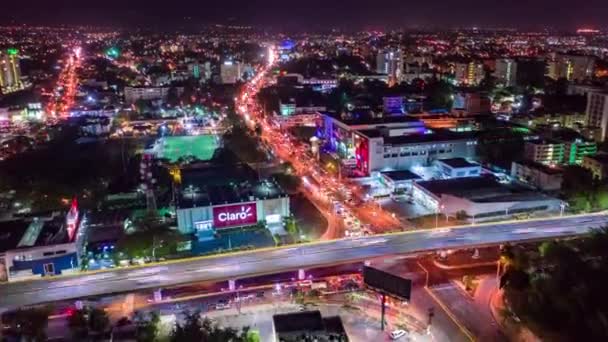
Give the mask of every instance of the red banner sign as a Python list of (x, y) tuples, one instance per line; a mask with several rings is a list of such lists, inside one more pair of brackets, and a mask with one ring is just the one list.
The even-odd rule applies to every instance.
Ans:
[(256, 202), (244, 204), (232, 205), (217, 207), (213, 207), (213, 222), (214, 228), (224, 228), (237, 226), (252, 225), (257, 223), (257, 215)]

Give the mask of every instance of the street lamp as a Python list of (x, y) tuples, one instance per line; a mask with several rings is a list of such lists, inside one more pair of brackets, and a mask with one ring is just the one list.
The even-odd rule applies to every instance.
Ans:
[[(443, 211), (445, 208), (446, 207), (442, 204), (439, 204), (436, 211), (436, 228), (438, 228), (438, 221), (439, 213)], [(446, 215), (446, 223), (447, 221), (447, 213)]]

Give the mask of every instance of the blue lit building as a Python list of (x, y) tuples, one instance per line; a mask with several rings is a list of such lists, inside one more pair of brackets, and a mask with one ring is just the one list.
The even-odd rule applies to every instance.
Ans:
[(73, 272), (79, 270), (79, 256), (81, 248), (81, 233), (77, 230), (80, 223), (77, 210), (74, 205), (67, 216), (56, 213), (46, 217), (34, 217), (0, 222), (0, 279), (11, 281), (46, 276), (53, 276)]

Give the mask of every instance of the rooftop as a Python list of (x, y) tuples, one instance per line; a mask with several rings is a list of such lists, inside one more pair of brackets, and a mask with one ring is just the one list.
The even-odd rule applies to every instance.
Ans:
[(422, 126), (422, 122), (416, 118), (411, 117), (404, 114), (396, 115), (386, 115), (379, 117), (373, 117), (366, 113), (356, 112), (349, 113), (343, 117), (339, 113), (333, 112), (322, 112), (321, 114), (335, 119), (349, 126), (366, 125), (398, 124), (399, 123), (420, 123)]
[[(526, 166), (527, 167), (539, 170), (547, 174), (555, 175), (563, 173), (563, 169), (559, 167), (552, 167), (544, 164), (538, 163), (528, 160), (522, 160), (514, 162), (515, 163)], [(608, 163), (608, 158), (606, 160)]]
[(188, 208), (211, 205), (235, 203), (252, 201), (258, 199), (277, 198), (287, 196), (280, 186), (274, 180), (259, 180), (254, 170), (245, 164), (238, 164), (227, 167), (223, 165), (207, 164), (199, 168), (190, 168), (182, 169), (182, 182), (177, 207), (180, 208)]
[(65, 243), (70, 242), (65, 228), (63, 215), (51, 219), (42, 220), (37, 218), (6, 221), (0, 222), (0, 253), (19, 248), (24, 248)]
[(424, 181), (416, 183), (416, 186), (423, 188), (437, 197), (444, 195), (450, 195), (456, 197), (465, 198), (473, 202), (484, 203), (514, 201), (526, 201), (547, 199), (550, 197), (525, 189), (506, 186), (499, 183), (492, 177), (466, 177), (460, 178)]
[(387, 171), (381, 172), (382, 175), (394, 181), (402, 181), (420, 179), (422, 178), (418, 175), (414, 173), (407, 170), (401, 170), (397, 171)]
[(325, 330), (322, 317), (320, 311), (307, 311), (305, 312), (301, 312), (281, 314), (274, 315), (273, 318), (275, 330), (278, 334), (305, 331), (312, 332)]
[(445, 164), (453, 168), (459, 168), (472, 167), (479, 166), (479, 164), (473, 163), (470, 162), (463, 158), (449, 158), (447, 159), (441, 159), (437, 161), (444, 164)]

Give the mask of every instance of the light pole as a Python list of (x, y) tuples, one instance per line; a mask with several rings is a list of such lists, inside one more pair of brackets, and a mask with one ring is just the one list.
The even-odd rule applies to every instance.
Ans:
[(565, 209), (567, 205), (567, 203), (563, 201), (560, 204), (560, 217), (562, 217), (564, 213)]

